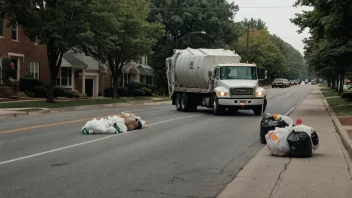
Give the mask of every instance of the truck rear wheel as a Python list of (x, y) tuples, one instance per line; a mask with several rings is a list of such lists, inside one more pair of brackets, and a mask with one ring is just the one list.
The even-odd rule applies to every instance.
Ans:
[(263, 110), (262, 107), (264, 105), (259, 105), (261, 106), (255, 106), (253, 109), (255, 115), (260, 116), (261, 115)]
[(193, 96), (189, 94), (183, 94), (182, 96), (181, 103), (183, 107), (183, 111), (185, 112), (189, 112), (196, 111), (197, 109), (197, 104), (195, 98), (191, 97)]
[(175, 98), (175, 104), (177, 111), (183, 111), (183, 106), (181, 101), (182, 99), (182, 95), (181, 94), (177, 94)]

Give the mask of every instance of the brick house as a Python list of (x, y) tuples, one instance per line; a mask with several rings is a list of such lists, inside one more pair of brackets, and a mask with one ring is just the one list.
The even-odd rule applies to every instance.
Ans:
[[(2, 67), (2, 58), (7, 57), (11, 59), (14, 65), (17, 70), (17, 74), (14, 79), (16, 84), (20, 78), (29, 74), (35, 78), (43, 80), (45, 84), (49, 84), (49, 69), (47, 57), (46, 46), (39, 43), (39, 40), (32, 41), (22, 32), (20, 27), (16, 25), (7, 28), (8, 21), (6, 19), (2, 20), (0, 18), (0, 70)], [(75, 91), (86, 95), (89, 97), (97, 97), (99, 93), (103, 93), (104, 89), (112, 85), (111, 76), (108, 67), (95, 60), (91, 57), (87, 56), (83, 53), (66, 52), (63, 56), (62, 64), (57, 79), (57, 85), (67, 89)], [(142, 82), (149, 84), (153, 84), (153, 69), (147, 65), (147, 58), (143, 57), (140, 61), (127, 63), (123, 68), (123, 77), (122, 86), (131, 81)], [(8, 85), (6, 81), (2, 76), (2, 72), (0, 72), (0, 87), (5, 87)], [(5, 90), (0, 88), (0, 97), (3, 90)]]

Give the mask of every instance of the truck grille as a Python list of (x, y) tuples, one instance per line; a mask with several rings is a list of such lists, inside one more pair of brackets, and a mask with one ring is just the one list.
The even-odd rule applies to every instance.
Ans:
[(231, 88), (232, 89), (230, 91), (231, 95), (253, 95), (253, 88)]

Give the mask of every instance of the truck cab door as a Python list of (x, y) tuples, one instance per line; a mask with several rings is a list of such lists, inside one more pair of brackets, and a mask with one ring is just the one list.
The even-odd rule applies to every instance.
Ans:
[(220, 72), (219, 68), (215, 68), (214, 73), (214, 83), (215, 89), (218, 85), (218, 81), (220, 80)]

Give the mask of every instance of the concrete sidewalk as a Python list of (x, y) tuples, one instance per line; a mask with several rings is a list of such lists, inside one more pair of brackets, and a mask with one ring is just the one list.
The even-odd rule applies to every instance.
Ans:
[[(311, 126), (315, 129), (318, 134), (320, 142), (318, 150), (313, 153), (313, 157), (304, 159), (283, 157), (283, 158), (271, 156), (266, 146), (254, 157), (225, 189), (218, 197), (221, 198), (235, 197), (262, 198), (280, 197), (291, 198), (305, 197), (330, 198), (345, 198), (352, 197), (352, 178), (350, 170), (351, 165), (351, 159), (348, 153), (342, 144), (336, 131), (331, 118), (323, 103), (319, 89), (315, 89), (295, 110), (290, 116), (294, 121), (298, 118), (302, 119), (304, 124)], [(258, 136), (259, 134), (259, 125), (258, 127)]]

